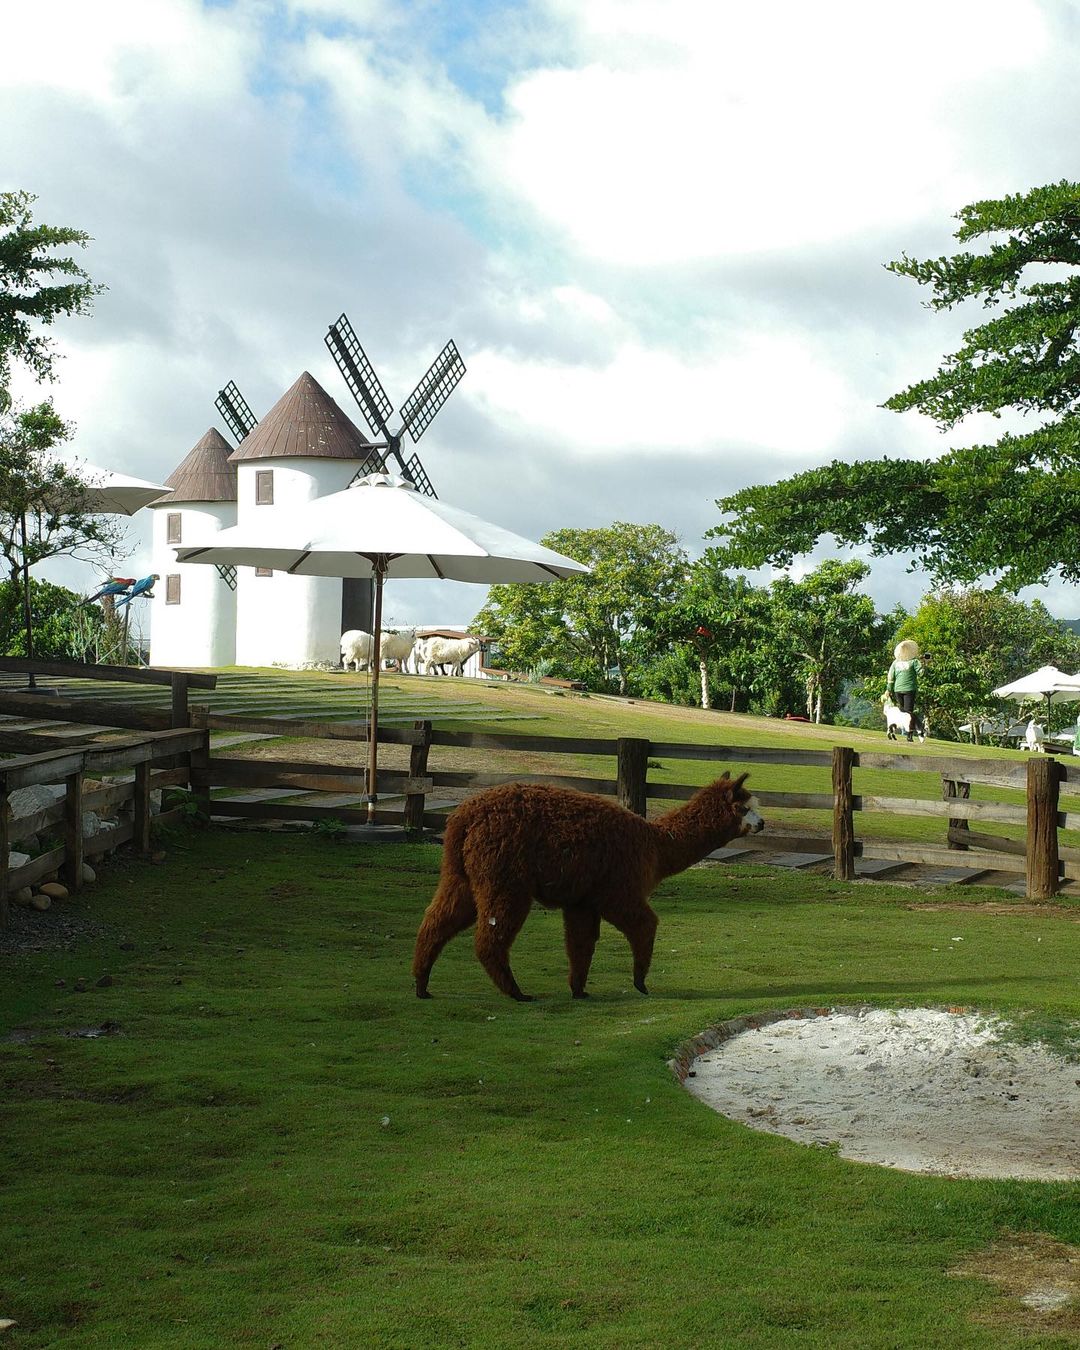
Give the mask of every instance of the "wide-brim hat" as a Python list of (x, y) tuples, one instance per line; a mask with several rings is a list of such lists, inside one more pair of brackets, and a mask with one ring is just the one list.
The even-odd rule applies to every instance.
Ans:
[(918, 643), (913, 640), (907, 639), (898, 643), (894, 651), (894, 656), (897, 661), (907, 661), (917, 659), (920, 655), (920, 649)]

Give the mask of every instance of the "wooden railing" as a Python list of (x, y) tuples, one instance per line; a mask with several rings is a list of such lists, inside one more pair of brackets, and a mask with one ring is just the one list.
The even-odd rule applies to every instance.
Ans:
[[(400, 801), (380, 803), (374, 821), (414, 830), (443, 828), (449, 808), (431, 809), (429, 798), (441, 788), (472, 790), (510, 781), (557, 784), (614, 797), (628, 809), (644, 815), (648, 802), (688, 800), (699, 787), (650, 779), (650, 760), (692, 760), (739, 767), (769, 764), (823, 770), (831, 774), (830, 791), (756, 791), (761, 808), (831, 812), (832, 838), (776, 829), (737, 842), (746, 849), (831, 853), (836, 877), (853, 878), (858, 859), (973, 867), (1024, 875), (1029, 898), (1053, 896), (1062, 882), (1080, 874), (1080, 848), (1061, 847), (1059, 830), (1080, 828), (1080, 813), (1059, 810), (1060, 785), (1080, 783), (1080, 765), (1041, 756), (1019, 759), (981, 759), (857, 751), (843, 745), (821, 750), (658, 742), (637, 738), (583, 738), (434, 730), (430, 722), (419, 721), (411, 729), (379, 728), (379, 743), (409, 747), (409, 768), (379, 768), (379, 792)], [(197, 707), (187, 714), (196, 739), (184, 744), (184, 759), (195, 801), (205, 816), (366, 823), (366, 764), (336, 764), (315, 758), (253, 759), (211, 756), (209, 732), (230, 731), (310, 741), (363, 741), (365, 732), (354, 723), (216, 714)], [(0, 710), (153, 731), (167, 730), (177, 711), (129, 708), (92, 700), (41, 698), (35, 695), (0, 693)], [(858, 836), (856, 821), (860, 813), (942, 818), (941, 844)], [(940, 775), (941, 800), (856, 791), (855, 774), (862, 770)], [(511, 763), (501, 772), (488, 752), (579, 756), (611, 761), (609, 774), (525, 772)], [(473, 753), (489, 762), (478, 770), (440, 769), (431, 760), (438, 747)], [(237, 789), (291, 788), (303, 801), (236, 801), (220, 795)], [(976, 784), (1016, 790), (1024, 799), (1013, 804), (971, 799)], [(0, 727), (0, 750), (42, 747), (43, 739), (28, 732), (17, 745)], [(989, 823), (1025, 827), (1023, 839), (983, 831)], [(354, 795), (358, 804), (323, 803), (329, 793)], [(180, 672), (140, 672), (160, 683)], [(100, 755), (111, 745), (81, 750)], [(176, 760), (159, 765), (163, 771), (176, 768)], [(189, 676), (196, 684), (214, 677)]]
[[(449, 812), (426, 810), (426, 797), (441, 788), (478, 789), (506, 782), (547, 783), (611, 796), (637, 814), (645, 814), (647, 801), (687, 801), (699, 786), (650, 781), (649, 760), (695, 760), (736, 767), (769, 764), (830, 770), (831, 792), (755, 791), (760, 807), (832, 812), (832, 844), (817, 837), (768, 829), (764, 834), (737, 841), (739, 847), (767, 851), (831, 851), (835, 876), (851, 880), (857, 859), (963, 867), (970, 852), (972, 866), (1026, 876), (1028, 897), (1044, 898), (1057, 892), (1067, 865), (1080, 874), (1080, 850), (1059, 845), (1058, 829), (1080, 827), (1080, 813), (1060, 813), (1057, 803), (1060, 783), (1080, 783), (1080, 765), (1064, 764), (1047, 755), (1023, 760), (951, 758), (857, 751), (845, 746), (813, 750), (656, 742), (638, 738), (577, 738), (433, 730), (430, 722), (417, 722), (412, 729), (379, 728), (379, 743), (410, 746), (409, 771), (379, 769), (379, 790), (405, 794), (402, 805), (378, 809), (375, 822), (439, 830)], [(364, 792), (367, 774), (364, 765), (331, 765), (305, 760), (214, 760), (193, 778), (205, 810), (211, 810), (211, 789), (223, 786), (294, 788), (314, 794), (304, 803), (213, 801), (213, 814), (254, 818), (316, 820), (336, 818), (345, 823), (365, 823), (366, 807), (319, 806), (315, 792)], [(602, 777), (569, 774), (444, 770), (431, 767), (430, 754), (438, 746), (478, 752), (520, 752), (612, 758), (612, 774)], [(192, 723), (211, 730), (248, 731), (305, 739), (356, 740), (356, 730), (339, 724), (215, 715), (196, 711)], [(857, 812), (941, 818), (945, 833), (941, 844), (856, 837)], [(942, 800), (855, 792), (854, 773), (862, 769), (940, 774)], [(1025, 804), (971, 800), (971, 787), (979, 783), (1024, 792)], [(970, 827), (990, 823), (1027, 827), (1024, 840), (986, 834)]]
[[(215, 675), (180, 670), (29, 660), (21, 658), (0, 657), (0, 673), (21, 674), (170, 686), (172, 694), (170, 714), (164, 726), (187, 727), (189, 719), (189, 690), (194, 689), (214, 689), (218, 680)], [(0, 696), (0, 711), (33, 713), (46, 718), (56, 715), (42, 706), (44, 701), (40, 693), (20, 694), (13, 690), (4, 690)], [(85, 705), (85, 711), (96, 710), (97, 717), (71, 718), (65, 720), (101, 721), (114, 726), (148, 725), (148, 722), (118, 721), (102, 715), (102, 705), (95, 700), (67, 700), (68, 704)], [(156, 726), (166, 714), (154, 710), (148, 710), (141, 716), (152, 717)], [(130, 711), (110, 704), (107, 709), (110, 714)]]
[[(98, 856), (131, 840), (142, 853), (150, 850), (151, 821), (161, 825), (174, 821), (183, 811), (181, 807), (152, 816), (151, 793), (165, 787), (189, 782), (189, 766), (174, 767), (176, 759), (206, 750), (206, 733), (190, 728), (164, 730), (112, 740), (99, 746), (87, 745), (0, 760), (0, 927), (7, 923), (9, 895), (53, 873), (60, 873), (69, 889), (79, 890), (83, 883), (83, 866), (85, 855)], [(64, 796), (56, 804), (14, 821), (9, 796), (18, 789), (38, 784), (64, 784)], [(59, 826), (61, 843), (11, 871), (7, 865), (12, 845)], [(83, 833), (83, 813), (114, 811), (129, 801), (132, 805), (131, 816), (85, 840)], [(85, 778), (133, 768), (133, 780), (88, 790), (83, 787)]]
[[(51, 721), (104, 728), (104, 732), (88, 731), (85, 738), (0, 727), (0, 770), (0, 926), (6, 923), (9, 895), (54, 873), (61, 873), (70, 890), (81, 888), (84, 853), (95, 857), (131, 840), (140, 851), (149, 850), (151, 792), (190, 783), (192, 765), (206, 763), (208, 735), (190, 728), (189, 690), (215, 688), (217, 676), (185, 671), (71, 663), (1, 657), (0, 673), (165, 686), (171, 690), (169, 709), (146, 708), (104, 700), (66, 697), (52, 689), (31, 692), (0, 688), (0, 713), (38, 723)], [(8, 796), (22, 786), (63, 783), (65, 792), (55, 804), (16, 821), (12, 818)], [(60, 833), (62, 842), (16, 869), (7, 868), (11, 845), (52, 830)], [(111, 813), (131, 803), (131, 816), (85, 841), (81, 833), (84, 812)], [(132, 780), (84, 791), (85, 777), (131, 768)], [(182, 807), (154, 816), (159, 825), (175, 821)]]

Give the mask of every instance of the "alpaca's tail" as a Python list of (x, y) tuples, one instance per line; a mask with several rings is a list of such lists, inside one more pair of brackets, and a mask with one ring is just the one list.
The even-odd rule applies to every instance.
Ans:
[(467, 827), (464, 821), (457, 819), (461, 813), (455, 813), (449, 820), (444, 838), (444, 850), (439, 884), (422, 920), (417, 936), (412, 967), (418, 998), (430, 997), (427, 987), (432, 967), (447, 942), (476, 921), (477, 913), (471, 887), (464, 868), (462, 852)]

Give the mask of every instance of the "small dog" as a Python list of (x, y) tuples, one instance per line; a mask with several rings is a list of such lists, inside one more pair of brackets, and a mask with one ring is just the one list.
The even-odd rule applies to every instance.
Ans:
[(900, 709), (892, 700), (887, 692), (882, 699), (882, 708), (887, 724), (887, 739), (896, 740), (898, 732), (910, 740), (915, 737), (920, 743), (926, 739), (926, 730), (924, 721), (917, 713), (913, 715)]

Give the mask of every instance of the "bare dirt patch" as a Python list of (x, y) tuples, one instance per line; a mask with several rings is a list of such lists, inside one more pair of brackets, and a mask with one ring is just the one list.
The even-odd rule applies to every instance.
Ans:
[(1002, 1021), (963, 1010), (951, 1012), (927, 1008), (887, 1009), (822, 1010), (822, 1015), (770, 1021), (733, 1035), (694, 1059), (684, 1084), (690, 1092), (732, 1120), (807, 1144), (837, 1148), (841, 1157), (937, 1175), (1058, 1181), (1080, 1178), (1080, 1065), (1070, 1063), (1042, 1045), (1020, 1045), (1007, 1039)]
[(973, 1254), (948, 1273), (956, 1277), (980, 1277), (996, 1285), (1003, 1296), (977, 1317), (980, 1322), (1040, 1332), (1080, 1334), (1080, 1249), (1041, 1233), (1019, 1233), (1006, 1236), (983, 1251)]

